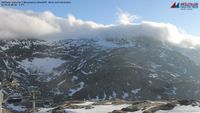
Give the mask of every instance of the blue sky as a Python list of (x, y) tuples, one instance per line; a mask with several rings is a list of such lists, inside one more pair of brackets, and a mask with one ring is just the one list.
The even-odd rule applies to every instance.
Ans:
[(38, 12), (42, 12), (48, 10), (52, 12), (57, 16), (63, 17), (66, 18), (68, 14), (72, 14), (73, 15), (77, 18), (84, 20), (89, 20), (104, 24), (113, 24), (117, 23), (117, 13), (120, 9), (131, 14), (136, 15), (140, 18), (134, 22), (147, 21), (151, 21), (169, 23), (176, 25), (176, 26), (181, 28), (187, 32), (187, 33), (200, 36), (199, 28), (200, 24), (200, 9), (186, 10), (175, 9), (171, 9), (170, 6), (175, 2), (198, 2), (200, 5), (200, 0), (178, 0), (180, 1), (172, 0), (69, 0), (73, 3), (69, 4), (53, 5), (30, 5), (19, 7), (11, 7), (13, 8), (23, 10), (30, 10)]

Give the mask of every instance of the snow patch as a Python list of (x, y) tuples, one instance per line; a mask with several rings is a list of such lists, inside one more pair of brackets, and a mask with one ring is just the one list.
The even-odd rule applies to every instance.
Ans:
[(82, 70), (81, 69), (81, 73), (85, 75), (89, 75), (90, 74), (86, 72)]
[(84, 88), (84, 82), (80, 82), (78, 85), (79, 87), (74, 89), (70, 89), (68, 95), (71, 96), (72, 96), (79, 91)]
[(163, 66), (161, 65), (159, 65), (152, 62), (151, 65), (151, 66), (153, 69), (157, 69)]
[(123, 92), (123, 94), (122, 98), (125, 99), (129, 97), (129, 94), (127, 92)]
[(136, 89), (130, 91), (134, 94), (137, 94), (140, 90), (141, 92), (141, 88)]
[(115, 99), (117, 96), (116, 92), (114, 91), (113, 90), (112, 95)]
[(27, 110), (28, 109), (24, 106), (20, 105), (8, 104), (6, 104), (6, 107), (15, 111), (19, 112), (23, 112)]
[(87, 101), (83, 103), (73, 104), (72, 105), (85, 106), (92, 105), (94, 102)]
[(52, 113), (51, 110), (55, 108), (40, 108), (38, 112), (35, 113)]
[(74, 75), (71, 79), (72, 83), (73, 82), (78, 79), (78, 77)]
[(149, 77), (156, 78), (158, 77), (158, 74), (156, 73), (155, 73), (148, 74), (151, 76)]
[(58, 86), (60, 86), (65, 82), (67, 81), (65, 80), (61, 81), (59, 84), (58, 82)]
[(168, 56), (164, 53), (166, 52), (161, 52), (160, 54), (160, 58), (166, 57)]
[(32, 73), (37, 72), (43, 74), (50, 74), (54, 69), (58, 67), (65, 62), (66, 61), (64, 61), (60, 59), (58, 59), (46, 57), (47, 58), (34, 58), (33, 60), (29, 60), (27, 59), (20, 61), (22, 62), (17, 62), (28, 72), (34, 72)]
[(121, 109), (130, 106), (128, 104), (124, 104), (122, 105), (100, 105), (92, 106), (95, 108), (89, 109), (66, 109), (64, 110), (68, 113), (106, 113), (110, 112), (114, 110), (120, 110)]

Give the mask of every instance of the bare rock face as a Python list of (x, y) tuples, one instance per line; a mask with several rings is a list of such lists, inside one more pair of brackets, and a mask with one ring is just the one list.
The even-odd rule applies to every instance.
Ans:
[(58, 107), (54, 109), (53, 108), (52, 113), (66, 113), (62, 107)]
[(131, 106), (124, 108), (122, 108), (123, 111), (132, 112), (144, 109), (149, 107), (152, 106), (151, 102), (149, 101), (137, 101), (133, 102)]
[(175, 100), (173, 101), (134, 101), (131, 103), (133, 104), (125, 108), (122, 108), (121, 111), (130, 112), (134, 112), (140, 110), (144, 112), (142, 113), (153, 113), (159, 110), (170, 110), (174, 108), (178, 103), (179, 105), (179, 102)]
[(108, 113), (128, 113), (126, 111), (118, 110), (114, 110), (111, 112)]
[(166, 103), (168, 104), (163, 104), (156, 106), (151, 107), (151, 108), (144, 111), (143, 113), (153, 113), (159, 110), (169, 110), (173, 109), (176, 105), (175, 103)]
[(185, 99), (183, 100), (178, 100), (179, 104), (182, 105), (189, 105), (193, 103), (193, 102), (194, 101)]
[(171, 110), (178, 105), (186, 105), (199, 106), (200, 101), (198, 100), (192, 100), (185, 99), (181, 100), (170, 100), (154, 101), (134, 101), (131, 103), (133, 104), (125, 108), (123, 108), (119, 111), (131, 112), (140, 111), (138, 110), (143, 111), (143, 113), (154, 113), (159, 110)]

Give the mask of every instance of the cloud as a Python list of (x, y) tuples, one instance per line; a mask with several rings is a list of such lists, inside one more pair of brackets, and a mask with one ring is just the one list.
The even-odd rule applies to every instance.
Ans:
[(29, 37), (27, 38), (38, 37), (48, 34), (58, 32), (60, 31), (59, 25), (58, 24), (54, 22), (54, 20), (56, 17), (50, 12), (45, 12), (41, 14), (37, 14), (32, 12), (26, 12), (9, 9), (6, 9), (0, 8), (0, 34), (1, 34), (0, 38), (22, 38)]
[(169, 23), (161, 23), (157, 22), (143, 21), (139, 23), (133, 23), (138, 17), (129, 13), (125, 12), (119, 13), (119, 24), (113, 24), (107, 25), (96, 23), (92, 21), (86, 21), (76, 18), (72, 15), (68, 15), (67, 19), (55, 16), (54, 14), (48, 11), (42, 13), (38, 13), (30, 11), (22, 11), (11, 9), (0, 8), (0, 39), (26, 38), (53, 39), (57, 40), (61, 39), (72, 38), (89, 38), (112, 39), (131, 39), (137, 37), (149, 37), (157, 39), (162, 41), (166, 41), (172, 43), (186, 47), (193, 47), (200, 46), (200, 37), (191, 35), (186, 33), (182, 32), (182, 30), (178, 28), (174, 25)]
[(118, 18), (118, 23), (125, 25), (132, 24), (135, 20), (139, 18), (138, 16), (134, 15), (131, 14), (120, 9), (119, 10), (118, 14), (117, 12)]

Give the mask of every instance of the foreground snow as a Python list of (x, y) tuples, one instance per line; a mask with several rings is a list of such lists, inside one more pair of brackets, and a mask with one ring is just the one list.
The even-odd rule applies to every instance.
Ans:
[(126, 107), (130, 106), (128, 104), (125, 104), (121, 105), (100, 105), (92, 106), (95, 108), (89, 109), (66, 109), (64, 110), (68, 113), (106, 113), (110, 112), (114, 110), (119, 110), (125, 107)]
[(157, 111), (156, 113), (200, 113), (200, 107), (198, 106), (194, 106), (188, 105), (190, 106), (176, 106), (174, 109), (166, 111), (162, 110)]
[(53, 113), (50, 111), (54, 108), (40, 108), (38, 112), (35, 113)]
[[(198, 106), (193, 106), (189, 105), (187, 106), (183, 106), (177, 105), (174, 109), (170, 110), (160, 110), (154, 113), (200, 113), (200, 107)], [(139, 110), (140, 111), (132, 112), (127, 112), (130, 113), (143, 113), (143, 111)]]
[[(71, 104), (74, 105), (85, 106), (90, 105), (94, 108), (88, 109), (83, 108), (79, 109), (65, 109), (65, 112), (70, 113), (105, 113), (112, 112), (114, 110), (121, 110), (121, 109), (129, 106), (130, 104), (113, 105), (111, 103), (104, 105), (91, 105), (95, 102), (87, 102), (78, 104)], [(174, 109), (170, 110), (160, 110), (154, 113), (200, 113), (200, 107), (198, 106), (193, 106), (189, 105), (187, 106), (183, 106), (177, 105)], [(54, 108), (44, 108), (40, 109), (37, 113), (53, 113), (50, 111)], [(143, 111), (139, 110), (140, 111), (132, 112), (127, 112), (130, 113), (143, 113)]]
[[(129, 104), (116, 105), (112, 105), (108, 103), (109, 104), (103, 105), (91, 105), (95, 102), (84, 102), (86, 103), (75, 104), (71, 104), (74, 105), (85, 106), (90, 105), (95, 108), (87, 109), (83, 108), (79, 109), (66, 109), (64, 110), (68, 113), (106, 113), (110, 112), (114, 110), (119, 110), (121, 109), (129, 106)], [(41, 109), (37, 112), (35, 113), (52, 113), (50, 112), (52, 108), (43, 108)]]

